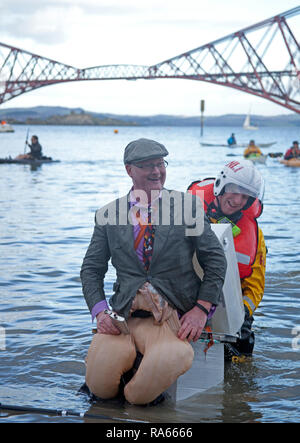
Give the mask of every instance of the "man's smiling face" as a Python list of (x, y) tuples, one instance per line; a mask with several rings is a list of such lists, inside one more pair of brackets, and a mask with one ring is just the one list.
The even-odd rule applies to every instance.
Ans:
[(151, 191), (159, 191), (163, 188), (166, 178), (166, 170), (164, 160), (162, 157), (153, 159), (147, 160), (133, 164), (126, 164), (126, 170), (128, 174), (132, 179), (133, 183), (134, 190), (141, 190), (145, 191), (150, 202)]
[(230, 193), (226, 192), (224, 194), (218, 197), (219, 202), (221, 210), (224, 215), (231, 215), (241, 210), (246, 204), (248, 200), (249, 196), (245, 194), (234, 193)]

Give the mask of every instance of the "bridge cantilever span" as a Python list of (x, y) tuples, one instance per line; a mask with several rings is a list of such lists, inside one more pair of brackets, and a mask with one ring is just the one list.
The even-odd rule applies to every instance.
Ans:
[(71, 66), (4, 44), (0, 42), (0, 104), (31, 90), (52, 84), (75, 81), (104, 80), (129, 80), (167, 78), (185, 79), (203, 81), (233, 88), (268, 100), (300, 114), (300, 48), (295, 32), (300, 30), (300, 6), (256, 24), (152, 66), (130, 65), (114, 65), (98, 66), (81, 69)]

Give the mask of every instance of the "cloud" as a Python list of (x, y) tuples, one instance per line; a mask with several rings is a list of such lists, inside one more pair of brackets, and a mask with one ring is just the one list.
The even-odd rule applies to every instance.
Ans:
[(95, 21), (97, 21), (99, 27), (104, 26), (105, 22), (110, 16), (117, 24), (118, 18), (130, 17), (142, 10), (131, 1), (132, 5), (126, 3), (110, 2), (99, 4), (99, 0), (30, 0), (26, 1), (22, 0), (2, 0), (0, 7), (1, 26), (0, 35), (20, 39), (30, 39), (36, 43), (50, 45), (63, 43), (72, 38), (72, 32), (81, 30), (83, 39), (90, 31), (90, 25), (95, 28)]
[[(287, 0), (284, 7), (281, 0), (246, 0), (242, 3), (235, 0), (212, 0), (212, 2), (195, 0), (132, 0), (0, 0), (0, 41), (21, 48), (30, 52), (80, 68), (103, 65), (123, 64), (153, 65), (162, 61), (194, 49), (270, 17), (286, 9), (298, 6), (299, 0)], [(207, 99), (207, 112), (219, 113), (222, 106), (226, 108), (236, 95), (236, 110), (240, 106), (243, 112), (247, 112), (249, 95), (205, 83), (157, 79), (153, 82), (88, 82), (64, 85), (42, 89), (15, 99), (20, 103), (43, 100), (51, 102), (72, 103), (78, 100), (77, 104), (87, 109), (102, 106), (104, 110), (116, 111), (123, 106), (122, 112), (128, 108), (131, 112), (154, 113), (156, 109), (189, 114), (193, 106), (199, 107), (199, 97)], [(257, 98), (268, 108), (275, 105)], [(276, 61), (282, 58), (273, 55), (270, 49), (269, 54)], [(101, 92), (95, 101), (95, 89)], [(73, 91), (64, 96), (60, 91)], [(165, 93), (170, 85), (170, 97)], [(82, 95), (78, 98), (76, 92), (82, 91)], [(166, 98), (161, 100), (158, 91)], [(300, 26), (293, 26), (294, 33)], [(241, 105), (247, 103), (246, 109)], [(84, 93), (91, 90), (89, 94)]]
[(1, 6), (0, 12), (1, 16), (1, 33), (10, 37), (24, 39), (30, 39), (42, 44), (56, 44), (65, 41), (67, 37), (65, 23), (64, 15), (60, 6), (50, 7), (45, 6), (41, 7), (35, 0), (31, 0), (31, 3), (28, 3), (28, 8), (25, 8), (26, 2), (20, 2), (15, 0), (8, 2), (5, 1)]
[(0, 10), (9, 15), (17, 14), (18, 15), (30, 16), (37, 11), (48, 10), (52, 8), (66, 10), (76, 7), (79, 8), (86, 13), (94, 14), (95, 13), (105, 15), (131, 13), (135, 10), (139, 10), (138, 6), (130, 5), (130, 0), (127, 0), (126, 5), (116, 1), (107, 1), (107, 5), (97, 0), (29, 0), (25, 2), (24, 0), (2, 0)]
[[(216, 15), (213, 7), (203, 4), (200, 9), (199, 0), (187, 0), (188, 5), (184, 2), (173, 0), (153, 0), (149, 1), (131, 0), (122, 1), (118, 0), (28, 0), (1, 0), (0, 11), (1, 22), (0, 35), (22, 39), (31, 39), (34, 43), (50, 45), (63, 43), (72, 38), (74, 31), (82, 33), (82, 38), (97, 32), (101, 33), (101, 29), (108, 28), (113, 29), (115, 38), (119, 39), (118, 30), (121, 29), (123, 38), (136, 27), (139, 35), (156, 34), (164, 35), (163, 27), (175, 33), (175, 29), (210, 31), (212, 20), (217, 28), (223, 20)], [(231, 30), (236, 30), (234, 24)]]
[[(111, 46), (112, 51), (119, 47), (131, 45), (132, 49), (142, 47), (144, 41), (144, 47), (151, 42), (158, 45), (158, 54), (157, 62), (166, 56), (170, 57), (177, 53), (191, 49), (235, 31), (257, 21), (257, 11), (266, 8), (247, 8), (243, 2), (216, 0), (212, 2), (200, 2), (198, 0), (151, 0), (23, 0), (0, 0), (0, 40), (4, 41), (10, 38), (23, 41), (27, 39), (40, 46), (44, 44), (49, 46), (78, 43), (79, 38), (87, 44), (92, 46), (99, 40), (107, 46)], [(161, 46), (172, 48), (167, 51), (161, 51)], [(265, 13), (261, 13), (261, 18), (266, 18)], [(251, 0), (256, 4), (258, 0)], [(149, 63), (154, 63), (153, 58)], [(152, 52), (156, 51), (152, 46)]]

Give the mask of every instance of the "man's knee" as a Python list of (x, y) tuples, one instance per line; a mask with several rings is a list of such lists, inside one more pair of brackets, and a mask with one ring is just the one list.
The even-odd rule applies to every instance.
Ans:
[(86, 383), (92, 393), (98, 397), (105, 399), (115, 397), (118, 393), (121, 376), (132, 368), (136, 355), (135, 345), (130, 335), (126, 335), (122, 334), (118, 335), (96, 334), (94, 337), (90, 346), (86, 360)]
[(179, 376), (186, 372), (191, 366), (193, 361), (194, 353), (193, 349), (189, 343), (178, 339), (170, 328), (167, 323), (160, 325), (155, 325), (152, 318), (142, 320), (136, 319), (131, 324), (131, 330), (133, 334), (137, 348), (143, 355), (142, 361), (135, 375), (125, 387), (124, 392), (125, 397), (130, 403), (139, 404), (145, 404), (149, 403), (173, 384)]

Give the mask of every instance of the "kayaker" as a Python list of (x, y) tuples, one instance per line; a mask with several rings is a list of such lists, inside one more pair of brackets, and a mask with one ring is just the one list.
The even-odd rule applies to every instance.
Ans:
[(252, 156), (258, 156), (262, 155), (262, 152), (259, 147), (255, 145), (255, 141), (254, 140), (250, 140), (248, 147), (245, 149), (244, 153), (244, 157), (247, 158), (248, 158)]
[(257, 218), (262, 214), (263, 204), (264, 181), (260, 173), (248, 159), (241, 161), (233, 161), (225, 165), (216, 179), (208, 179), (194, 182), (189, 186), (188, 191), (195, 194), (199, 190), (204, 192), (204, 207), (207, 215), (212, 223), (231, 223), (233, 227), (234, 242), (237, 255), (245, 313), (245, 318), (241, 330), (241, 336), (235, 344), (225, 344), (225, 359), (230, 360), (234, 357), (248, 356), (252, 355), (255, 341), (254, 333), (251, 328), (253, 321), (253, 315), (263, 298), (265, 282), (266, 248), (263, 234), (257, 223)]
[(300, 158), (300, 152), (299, 145), (298, 141), (294, 141), (291, 148), (288, 149), (285, 154), (284, 159), (285, 160), (289, 160), (293, 158)]
[[(101, 398), (116, 398), (122, 374), (133, 368), (137, 355), (137, 350), (143, 355), (142, 362), (132, 379), (125, 384), (124, 393), (126, 400), (134, 404), (146, 404), (153, 401), (172, 384), (183, 373), (190, 368), (193, 360), (193, 349), (189, 341), (196, 341), (200, 336), (212, 307), (218, 304), (226, 272), (226, 261), (223, 249), (204, 214), (201, 202), (192, 195), (164, 189), (168, 152), (164, 145), (153, 140), (139, 139), (128, 144), (124, 153), (124, 162), (127, 174), (131, 178), (133, 185), (129, 193), (96, 212), (94, 233), (82, 264), (81, 275), (84, 296), (93, 319), (97, 317), (97, 332), (92, 341), (86, 361), (86, 384), (93, 394)], [(104, 282), (110, 260), (116, 271), (117, 279), (113, 286), (114, 293), (109, 302), (114, 312), (126, 319), (130, 334), (120, 333), (108, 310)], [(162, 305), (171, 310), (175, 323), (181, 315), (176, 335), (166, 322), (158, 322), (155, 312), (160, 310)], [(205, 273), (205, 277), (202, 283), (194, 271), (192, 260), (195, 251)], [(193, 223), (186, 214), (187, 205), (182, 205), (183, 201), (195, 204), (196, 212)], [(176, 223), (175, 218), (178, 213), (182, 214), (181, 223)], [(152, 293), (149, 284), (154, 285)]]
[(228, 138), (227, 142), (229, 146), (232, 146), (237, 144), (236, 140), (235, 135), (233, 132), (229, 138)]
[(36, 160), (47, 159), (51, 160), (51, 157), (44, 157), (42, 153), (42, 147), (40, 144), (36, 135), (31, 136), (31, 143), (30, 145), (26, 139), (26, 143), (30, 148), (30, 153), (26, 154), (21, 154), (14, 158), (17, 160)]
[(39, 142), (38, 137), (39, 136), (33, 135), (31, 138), (31, 143), (30, 145), (26, 139), (26, 145), (28, 145), (30, 149), (30, 153), (28, 154), (31, 158), (36, 159), (41, 159), (43, 155), (42, 154), (42, 147)]

